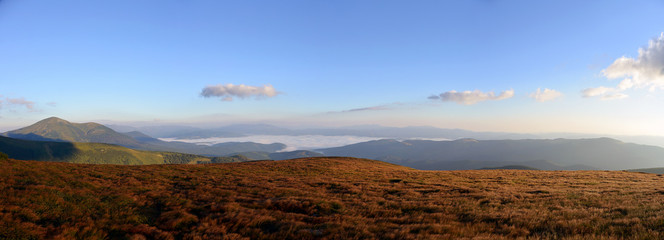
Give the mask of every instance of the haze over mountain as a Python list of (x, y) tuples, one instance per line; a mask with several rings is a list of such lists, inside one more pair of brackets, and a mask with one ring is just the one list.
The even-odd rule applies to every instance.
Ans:
[[(632, 169), (664, 166), (664, 148), (626, 143), (607, 138), (585, 139), (564, 139), (488, 140), (464, 139), (452, 141), (412, 140), (378, 140), (331, 148), (319, 149), (315, 152), (302, 150), (290, 152), (275, 153), (287, 147), (280, 143), (265, 144), (250, 142), (226, 142), (209, 145), (200, 145), (176, 141), (168, 142), (157, 139), (137, 131), (122, 134), (102, 125), (94, 123), (73, 123), (53, 117), (38, 122), (30, 126), (5, 133), (7, 136), (31, 140), (94, 142), (115, 144), (140, 150), (163, 151), (212, 156), (244, 155), (250, 159), (270, 159), (279, 160), (302, 157), (326, 156), (344, 156), (366, 158), (386, 161), (419, 169), (445, 170), (491, 168), (515, 165), (547, 170), (608, 169)], [(371, 126), (358, 127), (354, 129), (310, 130), (292, 130), (266, 125), (251, 125), (247, 124), (218, 128), (219, 131), (229, 132), (234, 129), (239, 132), (256, 134), (261, 133), (261, 129), (271, 134), (302, 134), (306, 133), (335, 134), (363, 134), (367, 136), (414, 136), (409, 134), (420, 134), (416, 136), (439, 136), (446, 133), (474, 134), (468, 131), (427, 128), (392, 128)]]
[(314, 135), (319, 136), (352, 136), (407, 140), (412, 139), (439, 140), (446, 139), (453, 140), (465, 138), (471, 138), (481, 140), (505, 140), (534, 139), (554, 139), (558, 138), (575, 139), (600, 138), (605, 137), (617, 139), (626, 142), (664, 147), (664, 137), (652, 136), (597, 134), (571, 133), (529, 133), (489, 132), (480, 132), (461, 129), (449, 129), (427, 126), (393, 127), (374, 125), (360, 125), (343, 127), (294, 129), (266, 124), (239, 124), (220, 127), (204, 128), (176, 125), (169, 125), (134, 127), (123, 125), (106, 125), (115, 130), (121, 132), (139, 131), (157, 138), (173, 138), (185, 140), (190, 139), (221, 138), (236, 138), (244, 136), (261, 135), (296, 136)]
[(95, 123), (72, 123), (62, 119), (54, 117), (50, 117), (27, 127), (4, 133), (3, 135), (14, 138), (28, 140), (71, 142), (82, 142), (114, 144), (140, 150), (177, 152), (210, 156), (223, 156), (232, 155), (241, 152), (247, 152), (258, 151), (272, 153), (285, 148), (285, 145), (280, 143), (264, 144), (249, 142), (232, 142), (215, 144), (210, 146), (179, 142), (168, 142), (153, 138), (140, 132), (131, 132), (127, 134), (121, 134), (103, 125)]
[(222, 127), (210, 128), (199, 128), (173, 125), (142, 127), (133, 127), (122, 125), (107, 125), (119, 132), (139, 131), (157, 138), (171, 138), (190, 139), (220, 137), (233, 137), (253, 135), (289, 135), (293, 136), (308, 135), (337, 136), (355, 136), (370, 137), (401, 138), (405, 139), (412, 138), (443, 138), (452, 139), (463, 138), (496, 139), (531, 138), (538, 136), (533, 134), (506, 133), (498, 132), (477, 132), (459, 129), (445, 129), (426, 126), (400, 127), (389, 127), (377, 125), (362, 125), (345, 127), (293, 129), (266, 124), (235, 124)]
[(664, 148), (622, 142), (614, 139), (604, 138), (595, 139), (565, 139), (543, 140), (534, 139), (520, 140), (486, 140), (464, 139), (452, 141), (438, 141), (416, 140), (399, 141), (395, 140), (381, 140), (355, 144), (341, 147), (322, 149), (317, 150), (328, 156), (343, 156), (374, 159), (393, 163), (418, 169), (442, 170), (475, 169), (490, 167), (499, 167), (507, 165), (518, 165), (547, 170), (580, 169), (607, 169), (612, 170), (657, 167), (664, 166)]

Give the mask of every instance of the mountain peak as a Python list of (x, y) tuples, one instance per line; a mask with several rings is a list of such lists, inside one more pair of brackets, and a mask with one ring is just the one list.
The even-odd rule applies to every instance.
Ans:
[(36, 123), (71, 123), (63, 119), (54, 116), (42, 120)]
[(103, 125), (94, 122), (82, 123), (72, 123), (63, 119), (55, 117), (49, 117), (29, 126), (23, 128), (8, 132), (4, 135), (14, 138), (29, 140), (52, 141), (81, 142), (91, 142), (115, 144), (125, 146), (137, 146), (139, 143), (134, 139), (128, 136), (118, 133), (111, 129)]

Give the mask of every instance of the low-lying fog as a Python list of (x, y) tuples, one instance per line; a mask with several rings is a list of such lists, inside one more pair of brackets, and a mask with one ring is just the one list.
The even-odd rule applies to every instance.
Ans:
[[(202, 145), (210, 145), (228, 142), (252, 142), (265, 144), (280, 143), (287, 145), (287, 147), (281, 151), (309, 150), (334, 147), (338, 147), (357, 143), (370, 141), (374, 140), (385, 139), (385, 138), (352, 136), (336, 136), (314, 135), (300, 135), (296, 136), (288, 135), (251, 135), (253, 136), (233, 137), (215, 137), (211, 138), (189, 139), (167, 138), (158, 138), (163, 141), (176, 141), (199, 144)], [(442, 139), (425, 139), (428, 140), (449, 140), (441, 138)]]

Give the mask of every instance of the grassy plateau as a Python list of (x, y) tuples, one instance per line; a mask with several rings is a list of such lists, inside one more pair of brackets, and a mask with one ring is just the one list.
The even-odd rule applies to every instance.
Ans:
[(198, 165), (154, 165), (140, 166), (100, 165), (28, 161), (5, 159), (0, 161), (0, 239), (459, 239), (468, 238), (491, 239), (534, 239), (547, 238), (570, 239), (662, 239), (664, 235), (664, 178), (660, 175), (618, 171), (548, 171), (514, 170), (422, 171), (377, 161), (361, 159), (320, 157), (290, 160)]

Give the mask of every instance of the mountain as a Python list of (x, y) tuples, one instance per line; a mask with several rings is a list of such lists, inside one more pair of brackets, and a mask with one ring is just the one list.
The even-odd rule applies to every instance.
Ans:
[(139, 142), (148, 143), (156, 142), (160, 142), (161, 140), (154, 138), (143, 133), (138, 131), (130, 131), (132, 132), (128, 132), (122, 133), (125, 135), (130, 137)]
[(136, 165), (153, 164), (181, 164), (192, 163), (221, 162), (236, 162), (245, 160), (240, 156), (211, 158), (192, 154), (188, 154), (169, 152), (163, 152), (141, 151), (115, 145), (96, 143), (84, 143), (41, 141), (34, 141), (17, 139), (0, 136), (0, 152), (6, 153), (10, 158), (22, 160), (47, 161), (81, 163), (106, 164)]
[(125, 134), (144, 144), (142, 148), (149, 150), (171, 151), (195, 154), (210, 156), (222, 156), (238, 154), (242, 154), (246, 152), (259, 152), (272, 153), (284, 149), (286, 145), (279, 143), (265, 144), (250, 142), (229, 142), (210, 145), (201, 145), (190, 143), (175, 141), (163, 141), (149, 136), (140, 132), (134, 131)]
[(28, 140), (68, 142), (82, 142), (114, 144), (139, 150), (176, 152), (209, 156), (218, 156), (218, 157), (236, 154), (240, 152), (266, 152), (270, 153), (278, 151), (287, 147), (282, 143), (264, 144), (249, 142), (239, 142), (221, 143), (210, 146), (181, 142), (168, 142), (157, 139), (137, 131), (133, 131), (125, 134), (119, 133), (103, 125), (95, 123), (73, 123), (55, 117), (51, 117), (24, 128), (4, 133), (3, 135), (13, 138)]
[(643, 168), (664, 166), (664, 148), (627, 143), (607, 138), (598, 138), (594, 139), (562, 139), (492, 140), (463, 139), (452, 141), (438, 141), (416, 140), (399, 141), (395, 140), (377, 140), (340, 147), (315, 150), (329, 156), (342, 156), (366, 158), (380, 160), (420, 169), (440, 170), (475, 169), (486, 167), (497, 167), (507, 165), (524, 165), (535, 168), (549, 170), (590, 169), (626, 169)]
[(269, 154), (269, 158), (272, 160), (283, 160), (300, 158), (319, 157), (324, 156), (323, 154), (315, 152), (303, 150), (296, 150), (298, 151), (282, 152), (278, 152)]
[[(294, 136), (301, 135), (345, 136), (355, 136), (404, 139), (413, 138), (442, 138), (447, 139), (470, 138), (468, 137), (483, 139), (514, 139), (533, 138), (537, 135), (527, 134), (492, 132), (476, 132), (459, 129), (446, 129), (424, 126), (398, 127), (388, 127), (376, 125), (367, 125), (333, 128), (320, 128), (292, 129), (284, 128), (266, 124), (237, 124), (222, 127), (202, 129), (171, 126), (153, 127), (149, 130), (158, 134), (154, 135), (142, 128), (138, 130), (148, 133), (153, 136), (173, 138), (188, 139), (218, 137), (235, 137), (251, 135), (290, 135)], [(117, 128), (122, 129), (130, 129), (127, 127)]]
[(103, 125), (95, 123), (72, 123), (56, 117), (50, 117), (27, 127), (7, 132), (4, 135), (8, 137), (27, 140), (55, 141), (74, 142), (90, 142), (114, 144), (127, 147), (140, 147), (143, 145), (133, 138), (115, 131)]

